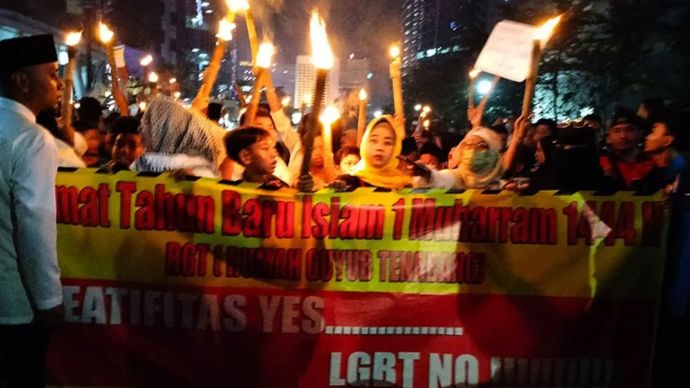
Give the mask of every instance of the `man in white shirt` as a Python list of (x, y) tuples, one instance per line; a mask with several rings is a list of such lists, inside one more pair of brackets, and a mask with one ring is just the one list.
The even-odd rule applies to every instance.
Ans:
[(55, 180), (57, 167), (57, 149), (53, 138), (46, 129), (36, 124), (36, 115), (42, 111), (56, 108), (64, 86), (59, 76), (55, 47), (52, 35), (40, 35), (0, 41), (0, 289), (0, 387), (3, 382), (10, 387), (44, 387), (45, 365), (49, 328), (62, 318), (62, 295), (56, 248)]

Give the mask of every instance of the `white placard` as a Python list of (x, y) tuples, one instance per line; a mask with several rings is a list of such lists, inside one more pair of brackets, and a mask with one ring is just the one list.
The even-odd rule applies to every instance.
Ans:
[(475, 64), (475, 68), (484, 72), (499, 76), (506, 79), (517, 82), (524, 82), (530, 72), (532, 47), (536, 28), (531, 25), (506, 20), (497, 24), (490, 35)]

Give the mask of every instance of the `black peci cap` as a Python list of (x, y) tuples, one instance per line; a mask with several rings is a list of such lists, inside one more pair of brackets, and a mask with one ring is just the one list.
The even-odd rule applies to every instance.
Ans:
[(22, 68), (49, 63), (57, 62), (57, 55), (53, 36), (49, 34), (15, 38), (0, 41), (0, 72), (6, 73), (10, 73)]

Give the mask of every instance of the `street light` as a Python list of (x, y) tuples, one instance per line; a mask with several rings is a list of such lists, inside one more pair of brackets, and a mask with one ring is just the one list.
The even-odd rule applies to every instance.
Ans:
[(491, 81), (487, 80), (483, 79), (485, 80), (480, 80), (477, 84), (476, 88), (477, 92), (481, 95), (485, 95), (491, 92), (492, 88), (493, 88), (493, 84)]

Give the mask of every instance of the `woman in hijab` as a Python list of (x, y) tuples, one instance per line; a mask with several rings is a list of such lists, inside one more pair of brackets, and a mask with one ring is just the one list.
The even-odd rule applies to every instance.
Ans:
[(401, 153), (404, 134), (403, 130), (390, 115), (385, 115), (371, 121), (363, 134), (361, 145), (361, 161), (353, 175), (342, 175), (330, 186), (340, 191), (348, 191), (360, 187), (377, 187), (391, 189), (400, 189), (411, 186), (412, 180), (410, 176), (406, 175), (398, 169), (398, 160), (397, 156)]
[(227, 158), (224, 146), (223, 139), (226, 132), (222, 127), (214, 123), (198, 112), (188, 110), (172, 99), (162, 96), (152, 101), (141, 120), (141, 135), (146, 151), (144, 155), (133, 164), (133, 169), (142, 172), (159, 172), (183, 170), (193, 175), (207, 177), (218, 177), (222, 175), (219, 169)]
[(431, 171), (429, 178), (429, 186), (436, 188), (457, 189), (482, 189), (492, 187), (499, 183), (504, 171), (502, 162), (501, 143), (499, 136), (492, 130), (484, 127), (479, 127), (469, 132), (454, 151), (456, 154), (454, 158), (460, 161), (456, 169), (437, 171)]

